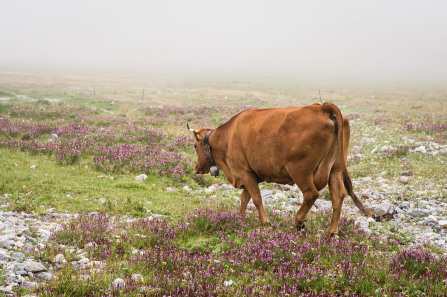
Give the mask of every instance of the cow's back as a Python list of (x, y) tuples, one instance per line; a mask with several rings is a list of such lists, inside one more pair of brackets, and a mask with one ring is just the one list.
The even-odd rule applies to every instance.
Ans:
[(233, 119), (228, 136), (228, 157), (233, 158), (232, 162), (236, 170), (250, 170), (256, 174), (260, 180), (282, 183), (294, 184), (285, 167), (289, 163), (298, 162), (305, 159), (310, 165), (316, 167), (321, 160), (329, 151), (335, 139), (334, 126), (328, 115), (322, 111), (320, 104), (303, 107), (296, 107), (248, 110), (241, 113)]

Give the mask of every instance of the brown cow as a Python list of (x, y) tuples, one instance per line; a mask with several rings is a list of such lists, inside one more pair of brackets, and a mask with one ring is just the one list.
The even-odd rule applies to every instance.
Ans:
[(298, 231), (304, 227), (305, 217), (319, 195), (319, 191), (329, 184), (333, 210), (333, 216), (327, 233), (328, 237), (337, 233), (342, 204), (346, 194), (345, 187), (357, 207), (367, 216), (372, 216), (373, 212), (362, 204), (353, 191), (352, 184), (346, 166), (350, 134), (349, 122), (341, 113), (338, 107), (330, 102), (302, 107), (296, 107), (246, 110), (232, 117), (229, 121), (215, 129), (202, 128), (198, 130), (189, 129), (194, 135), (198, 161), (194, 169), (195, 173), (202, 174), (211, 172), (212, 176), (219, 174), (216, 166), (223, 171), (227, 179), (234, 187), (242, 189), (240, 214), (245, 215), (247, 205), (251, 197), (258, 211), (262, 223), (270, 223), (264, 209), (258, 184), (263, 181), (289, 185), (296, 184), (304, 195), (303, 203), (295, 217), (295, 225)]

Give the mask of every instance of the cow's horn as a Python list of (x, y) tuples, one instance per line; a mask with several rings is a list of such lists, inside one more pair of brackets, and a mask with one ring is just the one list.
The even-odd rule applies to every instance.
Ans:
[(195, 130), (189, 127), (189, 123), (187, 123), (187, 127), (189, 131), (193, 132), (197, 132), (197, 130)]

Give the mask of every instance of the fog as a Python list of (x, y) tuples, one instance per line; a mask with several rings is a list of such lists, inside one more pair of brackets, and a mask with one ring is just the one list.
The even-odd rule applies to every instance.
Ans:
[(171, 74), (238, 77), (242, 76), (299, 77), (304, 78), (338, 80), (370, 79), (408, 81), (447, 82), (447, 1), (399, 1), (387, 0), (365, 1), (282, 1), (235, 1), (191, 0), (187, 1), (167, 0), (163, 1), (59, 0), (0, 0), (0, 69), (10, 71), (30, 69), (73, 71), (142, 72), (152, 74)]

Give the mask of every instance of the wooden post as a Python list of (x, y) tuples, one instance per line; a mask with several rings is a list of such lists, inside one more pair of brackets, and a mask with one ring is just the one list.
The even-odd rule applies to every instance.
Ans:
[(142, 102), (144, 99), (144, 88), (142, 91)]

